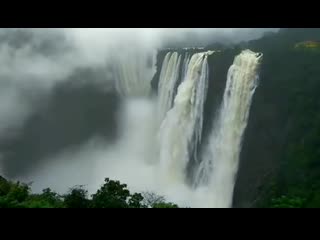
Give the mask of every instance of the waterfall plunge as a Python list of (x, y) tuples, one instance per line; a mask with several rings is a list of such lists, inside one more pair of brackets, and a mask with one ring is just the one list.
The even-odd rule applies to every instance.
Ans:
[[(166, 116), (161, 125), (160, 130), (160, 170), (163, 176), (163, 180), (169, 184), (174, 183), (180, 184), (185, 182), (186, 169), (190, 156), (190, 152), (193, 152), (196, 147), (201, 140), (203, 117), (203, 108), (207, 93), (208, 79), (208, 65), (207, 58), (210, 53), (202, 53), (194, 54), (190, 60), (184, 62), (188, 65), (186, 75), (179, 87), (172, 109), (168, 106), (171, 100), (166, 98), (175, 90), (160, 87), (159, 100), (161, 109), (168, 109)], [(164, 86), (167, 82), (176, 81), (175, 76), (179, 73), (174, 73), (164, 78), (160, 77), (160, 81), (159, 86)], [(164, 68), (169, 68), (166, 63), (168, 60), (169, 52), (164, 61)], [(174, 58), (177, 59), (177, 53), (173, 53)], [(180, 63), (180, 58), (176, 62)], [(180, 68), (174, 70), (178, 72)], [(174, 62), (172, 65), (177, 66)]]
[[(136, 162), (132, 179), (122, 174), (120, 170), (118, 175), (114, 170), (113, 176), (121, 176), (128, 184), (132, 183), (134, 189), (149, 190), (165, 196), (170, 201), (177, 202), (180, 206), (199, 207), (220, 207), (224, 208), (231, 207), (235, 180), (238, 168), (242, 139), (247, 124), (252, 98), (257, 85), (258, 70), (262, 56), (247, 50), (236, 57), (228, 72), (226, 88), (220, 109), (215, 117), (212, 131), (208, 144), (204, 147), (205, 151), (198, 153), (198, 146), (204, 144), (202, 139), (204, 111), (204, 105), (206, 100), (209, 77), (208, 57), (215, 52), (204, 52), (191, 55), (174, 52), (167, 53), (162, 64), (159, 82), (156, 116), (150, 111), (152, 117), (156, 122), (153, 134), (149, 134), (150, 139), (143, 142), (154, 142), (154, 136), (158, 136), (158, 142), (155, 146), (156, 150), (145, 147), (145, 153), (140, 152), (139, 154), (153, 156), (152, 161), (148, 162), (142, 157), (135, 157), (142, 160)], [(197, 162), (192, 170), (195, 176), (191, 187), (188, 183), (186, 169), (192, 157)], [(210, 78), (214, 80), (214, 76)]]
[(227, 82), (222, 104), (215, 121), (208, 145), (204, 154), (202, 162), (198, 171), (198, 175), (197, 184), (207, 186), (210, 193), (211, 199), (208, 199), (208, 207), (232, 207), (232, 202), (233, 192), (237, 174), (243, 136), (248, 123), (248, 119), (253, 95), (256, 89), (258, 81), (258, 72), (262, 56), (249, 50), (246, 50), (236, 57), (233, 64), (230, 68), (228, 73)]

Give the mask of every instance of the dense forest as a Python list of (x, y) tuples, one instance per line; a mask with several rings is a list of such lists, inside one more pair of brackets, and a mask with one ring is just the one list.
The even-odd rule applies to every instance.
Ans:
[[(246, 43), (239, 47), (247, 48), (264, 53), (264, 61), (261, 69), (260, 84), (256, 94), (252, 108), (248, 129), (244, 143), (238, 180), (238, 188), (235, 193), (235, 201), (241, 199), (238, 193), (242, 191), (244, 196), (251, 193), (245, 192), (246, 184), (250, 192), (249, 183), (261, 178), (260, 185), (256, 187), (256, 195), (250, 199), (252, 207), (320, 207), (320, 103), (319, 99), (320, 79), (320, 29), (282, 29), (277, 33), (266, 34), (263, 38)], [(255, 179), (247, 177), (256, 175)]]
[(156, 194), (151, 192), (139, 193), (132, 193), (127, 189), (127, 185), (123, 184), (118, 181), (114, 181), (107, 178), (106, 177), (105, 182), (97, 192), (89, 197), (88, 192), (83, 186), (78, 186), (71, 188), (69, 192), (64, 195), (60, 195), (49, 188), (43, 190), (42, 194), (33, 194), (31, 191), (31, 184), (26, 184), (18, 182), (12, 182), (7, 180), (0, 176), (0, 208), (178, 208), (178, 205), (165, 201), (165, 198)]

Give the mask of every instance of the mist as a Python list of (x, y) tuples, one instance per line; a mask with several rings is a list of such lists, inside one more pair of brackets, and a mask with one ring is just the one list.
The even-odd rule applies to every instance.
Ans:
[[(155, 55), (158, 48), (175, 47), (204, 46), (216, 42), (231, 44), (260, 37), (267, 31), (274, 31), (278, 29), (174, 29), (125, 29), (0, 29), (0, 115), (0, 174), (12, 178), (33, 183), (33, 191), (38, 192), (47, 187), (62, 193), (75, 185), (84, 185), (93, 193), (106, 177), (120, 180), (128, 184), (130, 188), (136, 191), (155, 191), (182, 203), (190, 193), (186, 189), (184, 194), (173, 194), (177, 188), (166, 189), (161, 178), (157, 176), (155, 166), (157, 151), (154, 144), (157, 140), (158, 128), (155, 124), (155, 99), (150, 98), (150, 82), (155, 71)], [(96, 96), (100, 103), (93, 101), (85, 107), (84, 102)], [(91, 117), (99, 120), (90, 122), (85, 116)], [(82, 95), (90, 88), (90, 95)], [(147, 64), (148, 59), (153, 59), (152, 64)], [(68, 132), (69, 126), (73, 126), (72, 131)]]

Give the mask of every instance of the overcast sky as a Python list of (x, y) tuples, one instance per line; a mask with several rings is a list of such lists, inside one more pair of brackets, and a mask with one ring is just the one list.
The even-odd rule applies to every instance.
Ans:
[(252, 39), (260, 36), (264, 31), (275, 30), (273, 29), (250, 29), (246, 28), (240, 29), (206, 29), (198, 28), (194, 29), (188, 28), (183, 29), (145, 28), (136, 29), (132, 28), (108, 29), (91, 28), (85, 29), (78, 28), (74, 29), (0, 29), (0, 74), (2, 78), (18, 79), (24, 82), (30, 78), (35, 79), (42, 79), (41, 81), (61, 80), (75, 68), (81, 66), (88, 66), (105, 64), (105, 62), (116, 56), (127, 55), (134, 51), (149, 51), (154, 50), (169, 42), (177, 42), (191, 40), (195, 41), (194, 45), (200, 45), (208, 44), (221, 39), (226, 43), (226, 38), (232, 42)]

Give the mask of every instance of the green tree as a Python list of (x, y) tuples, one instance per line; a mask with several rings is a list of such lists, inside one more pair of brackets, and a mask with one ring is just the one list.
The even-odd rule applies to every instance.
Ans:
[(148, 207), (151, 208), (178, 208), (178, 205), (174, 204), (175, 203), (170, 203), (166, 202), (166, 201), (165, 197), (155, 194), (157, 193), (149, 192), (144, 192), (143, 195), (143, 204)]
[(144, 208), (147, 206), (143, 205), (143, 199), (144, 199), (142, 195), (143, 194), (137, 193), (135, 193), (130, 197), (128, 205), (131, 208)]
[(153, 208), (179, 208), (178, 205), (177, 205), (173, 203), (168, 203), (162, 202), (164, 203), (158, 203), (153, 205)]
[(2, 191), (2, 196), (0, 196), (0, 208), (22, 208), (24, 207), (23, 202), (26, 201), (29, 196), (30, 192), (30, 186), (26, 184), (23, 184), (19, 182), (15, 183), (6, 182), (2, 179)]
[(54, 192), (49, 188), (47, 188), (43, 190), (41, 194), (30, 194), (26, 200), (22, 203), (22, 207), (27, 208), (62, 208), (63, 206), (63, 200), (60, 195), (55, 192)]
[(281, 197), (273, 199), (272, 198), (271, 204), (271, 208), (303, 208), (305, 204), (305, 199), (299, 197), (295, 197), (281, 196)]
[(10, 189), (10, 185), (8, 181), (4, 178), (0, 176), (0, 197), (3, 196), (7, 195), (9, 193)]
[(90, 200), (88, 198), (88, 191), (84, 189), (83, 190), (83, 186), (78, 186), (80, 187), (75, 187), (70, 190), (68, 194), (64, 196), (64, 204), (66, 208), (89, 208), (90, 204)]
[(42, 193), (39, 197), (44, 201), (48, 202), (50, 204), (55, 207), (62, 207), (63, 205), (63, 200), (61, 196), (55, 192), (50, 189), (51, 188), (45, 188)]
[(118, 181), (114, 181), (107, 178), (105, 179), (105, 183), (97, 192), (97, 193), (92, 195), (92, 207), (95, 208), (127, 208), (129, 207), (127, 201), (130, 197), (130, 193), (128, 189), (126, 184), (122, 184)]
[(31, 190), (30, 185), (20, 183), (20, 182), (15, 183), (0, 177), (0, 208), (145, 208), (149, 207), (160, 208), (174, 208), (179, 207), (172, 203), (166, 203), (164, 198), (152, 193), (145, 194), (147, 197), (147, 201), (145, 201), (143, 194), (137, 193), (131, 194), (126, 184), (122, 184), (118, 181), (114, 181), (107, 178), (106, 177), (105, 182), (97, 192), (92, 195), (92, 199), (89, 199), (88, 195), (88, 191), (83, 188), (83, 186), (77, 186), (70, 189), (68, 193), (62, 196), (48, 188), (44, 189), (41, 194), (31, 194)]
[(141, 195), (143, 195), (143, 204), (148, 207), (153, 208), (154, 205), (158, 204), (163, 203), (165, 202), (165, 198), (162, 196), (160, 196), (152, 192), (145, 192)]

